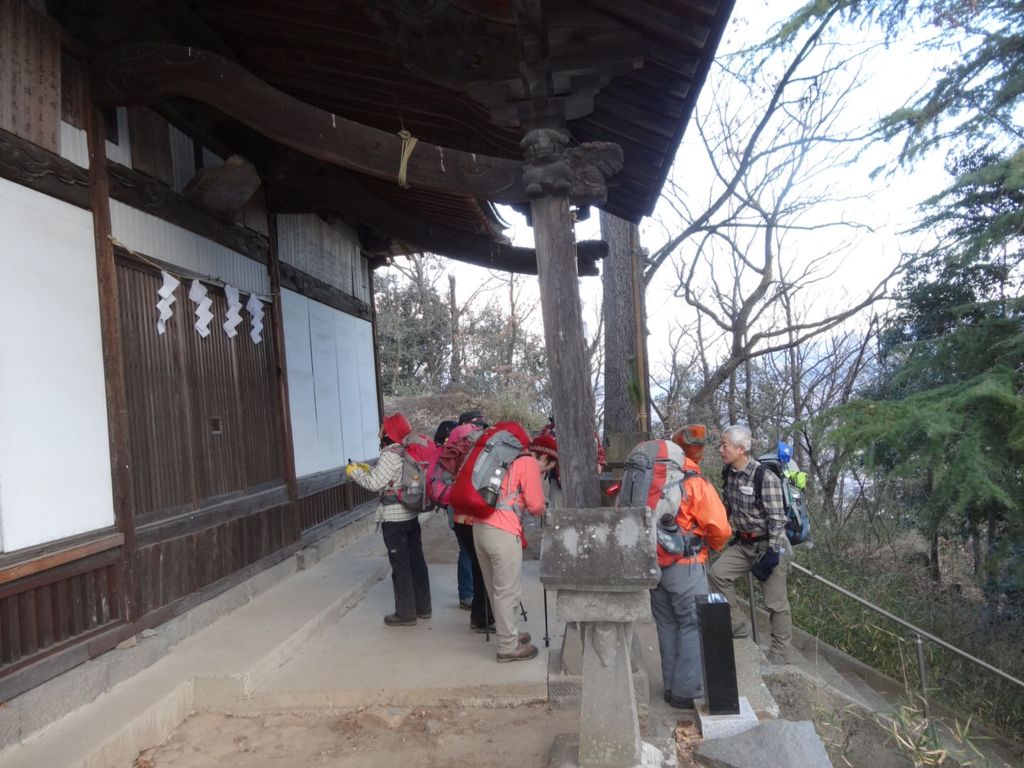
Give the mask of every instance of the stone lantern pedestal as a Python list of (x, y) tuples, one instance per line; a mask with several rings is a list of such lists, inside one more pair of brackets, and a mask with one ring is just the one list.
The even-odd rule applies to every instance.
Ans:
[(594, 509), (558, 509), (549, 517), (541, 552), (540, 579), (546, 590), (557, 590), (556, 613), (560, 620), (578, 623), (583, 644), (583, 673), (580, 734), (563, 734), (555, 739), (550, 765), (560, 768), (635, 768), (639, 766), (662, 766), (661, 751), (640, 740), (638, 716), (632, 678), (630, 652), (634, 621), (651, 616), (649, 590), (657, 585), (660, 575), (656, 557), (654, 522), (644, 508), (598, 508)]

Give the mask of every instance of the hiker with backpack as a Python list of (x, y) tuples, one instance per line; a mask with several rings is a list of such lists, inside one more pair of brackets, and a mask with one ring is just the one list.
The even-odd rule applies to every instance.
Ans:
[[(475, 518), (453, 498), (448, 501), (453, 512), (453, 528), (459, 544), (460, 554), (465, 551), (469, 558), (473, 588), (469, 603), (471, 631), (487, 634), (493, 631), (494, 619), (487, 591), (483, 586), (483, 577), (474, 544), (473, 524)], [(460, 414), (457, 425), (452, 431), (442, 453), (439, 468), (447, 475), (446, 480), (452, 485), (468, 454), (488, 426), (481, 410), (474, 409)]]
[(494, 504), (486, 513), (481, 513), (478, 504), (473, 526), (473, 539), (485, 586), (493, 609), (497, 642), (497, 661), (501, 663), (528, 660), (538, 656), (538, 648), (530, 642), (530, 633), (517, 631), (517, 611), (521, 604), (522, 551), (524, 545), (522, 515), (527, 512), (537, 516), (542, 515), (547, 507), (540, 475), (555, 468), (558, 462), (557, 442), (551, 434), (542, 434), (529, 441), (519, 425), (504, 422), (494, 426), (496, 430), (501, 428), (521, 446), (519, 455), (492, 471), (482, 494), (485, 505)]
[(368, 465), (348, 463), (345, 474), (366, 490), (382, 493), (375, 515), (375, 521), (380, 524), (391, 567), (395, 606), (395, 611), (383, 617), (386, 626), (415, 626), (418, 619), (430, 619), (432, 612), (428, 569), (423, 552), (418, 512), (404, 505), (399, 497), (402, 483), (405, 451), (402, 443), (414, 435), (405, 415), (396, 412), (384, 419), (379, 433), (382, 450), (376, 463), (371, 469)]
[[(472, 546), (467, 546), (456, 536), (459, 548), (457, 563), (457, 590), (460, 609), (471, 610), (474, 592)], [(440, 422), (435, 432), (434, 439), (435, 444), (444, 452), (444, 447), (454, 429), (459, 426), (456, 420), (445, 420)], [(449, 527), (454, 533), (455, 529), (454, 510), (450, 503), (440, 505), (446, 509)]]
[(707, 440), (707, 428), (703, 425), (686, 425), (672, 435), (672, 446), (683, 450), (682, 464), (674, 451), (666, 450), (667, 467), (665, 486), (674, 483), (681, 488), (681, 497), (674, 515), (669, 511), (658, 519), (657, 553), (660, 575), (659, 585), (651, 591), (651, 607), (658, 635), (665, 700), (673, 708), (694, 709), (694, 699), (704, 697), (703, 672), (697, 614), (696, 596), (709, 593), (706, 566), (710, 550), (722, 550), (732, 533), (724, 507), (715, 489), (702, 474), (700, 467)]
[(792, 623), (787, 591), (787, 578), (789, 558), (787, 551), (787, 514), (783, 483), (780, 477), (751, 456), (752, 437), (748, 427), (741, 425), (731, 425), (722, 433), (719, 451), (725, 465), (723, 472), (723, 500), (735, 535), (732, 543), (712, 566), (707, 579), (712, 590), (725, 595), (730, 605), (733, 638), (749, 637), (750, 631), (748, 621), (737, 604), (734, 582), (750, 572), (761, 582), (764, 601), (770, 617), (771, 631), (771, 645), (767, 657), (770, 663), (783, 664), (789, 663), (792, 634)]

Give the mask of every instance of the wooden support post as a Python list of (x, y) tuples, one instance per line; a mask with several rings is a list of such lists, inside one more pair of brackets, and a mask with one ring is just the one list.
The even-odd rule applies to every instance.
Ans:
[(285, 342), (283, 323), (283, 312), (277, 224), (277, 213), (268, 213), (269, 239), (269, 270), (271, 293), (274, 300), (271, 308), (274, 328), (272, 341), (275, 366), (277, 374), (279, 409), (279, 422), (283, 447), (283, 469), (290, 499), (295, 502), (298, 498), (294, 457), (294, 445), (290, 417), (290, 409)]
[(565, 508), (594, 508), (600, 505), (595, 434), (595, 409), (582, 329), (582, 319), (572, 224), (566, 195), (548, 195), (531, 201), (547, 356), (550, 373), (553, 408), (559, 444), (560, 474)]
[(116, 525), (123, 536), (122, 565), (124, 575), (125, 617), (130, 622), (138, 618), (140, 606), (135, 603), (137, 584), (134, 563), (137, 548), (134, 515), (134, 496), (129, 437), (127, 397), (119, 318), (119, 293), (111, 231), (109, 185), (105, 145), (106, 127), (102, 111), (94, 106), (86, 84), (84, 102), (87, 113), (87, 136), (89, 160), (89, 181), (97, 264), (102, 351), (104, 364), (114, 512)]

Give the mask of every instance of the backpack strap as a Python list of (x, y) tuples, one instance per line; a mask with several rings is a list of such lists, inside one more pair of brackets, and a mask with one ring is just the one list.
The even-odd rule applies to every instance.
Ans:
[(767, 470), (765, 465), (759, 462), (753, 476), (753, 482), (756, 508), (760, 510), (765, 517), (766, 523), (766, 537), (770, 538), (770, 529), (768, 517), (763, 498), (763, 486), (765, 474)]
[(753, 477), (753, 483), (755, 499), (755, 505), (762, 513), (766, 512), (763, 500), (763, 486), (766, 469), (764, 464), (760, 463), (755, 470)]

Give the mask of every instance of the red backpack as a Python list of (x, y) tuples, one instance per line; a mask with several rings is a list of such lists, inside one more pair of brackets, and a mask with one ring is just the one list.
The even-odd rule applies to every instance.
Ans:
[(428, 468), (427, 481), (427, 493), (432, 503), (440, 508), (450, 506), (455, 479), (479, 436), (483, 434), (483, 428), (469, 429), (461, 437), (455, 432), (444, 445), (440, 446), (437, 460)]
[(511, 463), (526, 450), (529, 443), (529, 436), (522, 426), (515, 422), (498, 422), (485, 431), (477, 440), (458, 473), (452, 490), (451, 501), (457, 513), (481, 519), (487, 518), (494, 512), (497, 499), (490, 501), (485, 497), (488, 486), (500, 481)]

